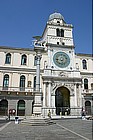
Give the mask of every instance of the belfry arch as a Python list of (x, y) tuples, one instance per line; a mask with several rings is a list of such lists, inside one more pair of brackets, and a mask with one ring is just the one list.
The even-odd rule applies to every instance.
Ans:
[(70, 113), (70, 93), (69, 89), (63, 86), (58, 88), (57, 88), (55, 92), (55, 103), (56, 111), (56, 115), (62, 115), (60, 114), (64, 115), (66, 114), (69, 115)]

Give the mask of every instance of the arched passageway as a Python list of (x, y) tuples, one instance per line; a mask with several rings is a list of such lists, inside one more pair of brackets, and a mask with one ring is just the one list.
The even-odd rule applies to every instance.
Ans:
[(62, 112), (62, 115), (67, 115), (65, 114), (69, 115), (70, 113), (70, 91), (65, 87), (60, 87), (56, 90), (55, 95), (55, 103), (56, 111), (56, 115), (61, 115)]
[(3, 116), (7, 116), (8, 114), (8, 101), (6, 99), (2, 99), (0, 102), (0, 115)]

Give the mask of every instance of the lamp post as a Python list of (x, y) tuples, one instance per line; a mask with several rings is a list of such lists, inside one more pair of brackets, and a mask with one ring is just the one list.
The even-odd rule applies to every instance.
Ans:
[(35, 40), (34, 43), (34, 49), (36, 53), (37, 64), (36, 67), (36, 88), (34, 100), (33, 114), (37, 115), (41, 115), (42, 111), (41, 108), (42, 110), (41, 97), (42, 93), (40, 89), (40, 62), (42, 55), (43, 54), (41, 54), (44, 49), (44, 47), (43, 47), (41, 42), (39, 40)]

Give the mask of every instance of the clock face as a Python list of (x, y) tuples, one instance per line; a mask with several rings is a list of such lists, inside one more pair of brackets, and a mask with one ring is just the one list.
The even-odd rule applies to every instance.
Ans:
[(53, 59), (54, 63), (59, 67), (63, 68), (67, 67), (70, 63), (70, 59), (68, 55), (66, 53), (62, 52), (58, 52), (54, 54)]

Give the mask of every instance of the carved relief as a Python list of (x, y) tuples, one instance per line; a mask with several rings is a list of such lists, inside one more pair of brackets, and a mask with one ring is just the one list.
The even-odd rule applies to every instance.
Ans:
[(59, 73), (59, 76), (64, 77), (66, 77), (67, 76), (65, 72), (64, 73), (63, 71)]
[(69, 83), (68, 84), (63, 82), (59, 83), (52, 83), (51, 94), (53, 96), (55, 96), (55, 90), (60, 87), (63, 86), (69, 89), (70, 93), (70, 96), (74, 96), (74, 85)]

